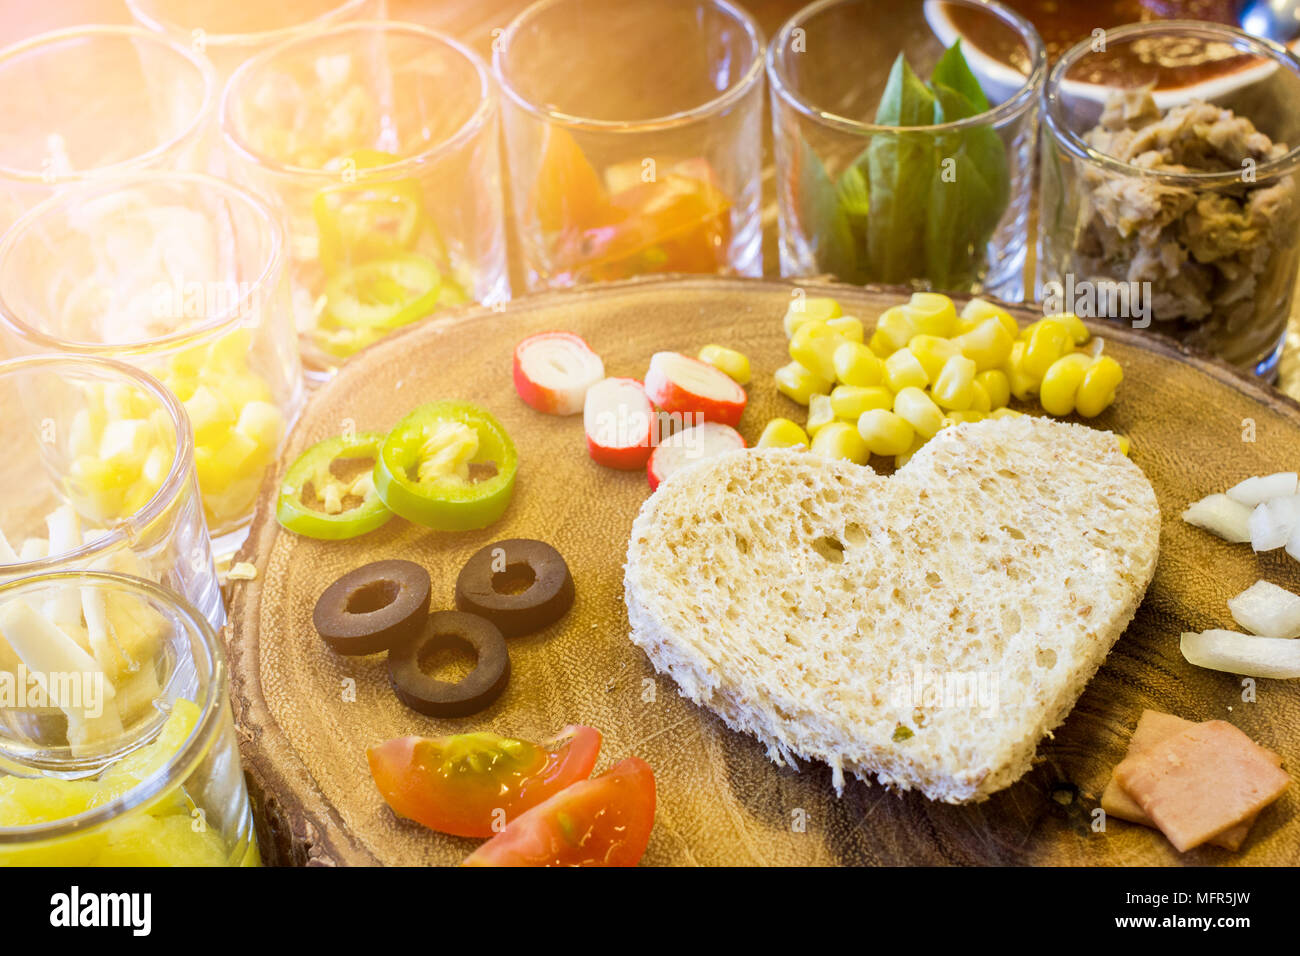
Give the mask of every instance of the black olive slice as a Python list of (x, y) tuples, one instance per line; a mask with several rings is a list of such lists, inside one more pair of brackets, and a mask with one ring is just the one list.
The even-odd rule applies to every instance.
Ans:
[(485, 546), (473, 555), (460, 572), (456, 586), (456, 605), (461, 610), (484, 617), (493, 622), (507, 638), (539, 631), (560, 619), (571, 607), (575, 596), (573, 579), (564, 558), (551, 545), (532, 539), (508, 539)]
[(383, 560), (354, 569), (333, 582), (320, 596), (313, 611), (313, 623), (320, 635), (336, 652), (347, 655), (364, 655), (382, 651), (418, 635), (429, 611), (431, 584), (428, 572), (418, 564), (402, 560)]
[[(497, 627), (484, 618), (457, 611), (439, 611), (429, 616), (419, 635), (415, 639), (391, 648), (388, 658), (389, 677), (396, 694), (403, 703), (420, 713), (437, 717), (460, 717), (476, 713), (489, 705), (502, 693), (509, 679), (510, 663), (504, 638)], [(478, 656), (474, 670), (458, 682), (441, 681), (423, 672), (420, 665), (422, 655), (441, 648), (453, 648), (458, 645), (467, 646)]]

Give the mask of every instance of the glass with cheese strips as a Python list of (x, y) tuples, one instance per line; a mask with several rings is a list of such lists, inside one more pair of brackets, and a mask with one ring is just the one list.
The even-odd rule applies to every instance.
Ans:
[[(11, 354), (57, 352), (119, 359), (151, 372), (181, 401), (193, 429), (193, 461), (201, 490), (205, 517), (219, 558), (234, 552), (246, 532), (264, 472), (274, 461), (303, 397), (303, 382), (285, 276), (283, 231), (267, 206), (254, 195), (208, 176), (174, 173), (92, 185), (62, 193), (34, 209), (0, 242), (0, 326)], [(128, 507), (112, 473), (85, 478), (86, 493), (96, 495), (105, 514)]]
[(210, 622), (180, 595), (142, 578), (107, 572), (61, 571), (0, 583), (0, 866), (249, 866), (260, 861), (228, 698), (228, 673), (220, 642)]
[(0, 441), (5, 449), (0, 471), (0, 581), (72, 568), (127, 573), (159, 582), (180, 593), (217, 628), (225, 619), (194, 467), (192, 433), (181, 402), (154, 378), (124, 363), (101, 358), (43, 355), (0, 361)]

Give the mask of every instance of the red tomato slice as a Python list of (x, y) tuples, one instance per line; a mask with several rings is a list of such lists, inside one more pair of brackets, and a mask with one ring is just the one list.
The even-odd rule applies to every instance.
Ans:
[(440, 832), (467, 837), (489, 837), (500, 832), (506, 824), (591, 773), (600, 750), (601, 736), (594, 728), (571, 724), (553, 740), (537, 744), (484, 732), (434, 738), (410, 736), (391, 740), (366, 751), (371, 773), (383, 798), (396, 813)]
[(468, 857), (465, 866), (635, 866), (645, 852), (653, 825), (656, 801), (654, 775), (650, 767), (637, 757), (627, 758), (602, 775), (575, 783), (528, 811)]

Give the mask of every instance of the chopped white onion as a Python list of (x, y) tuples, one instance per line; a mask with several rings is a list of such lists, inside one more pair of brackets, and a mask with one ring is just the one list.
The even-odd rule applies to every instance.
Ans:
[(1209, 630), (1202, 633), (1182, 633), (1180, 645), (1183, 655), (1188, 662), (1200, 667), (1235, 674), (1260, 678), (1290, 679), (1300, 677), (1300, 641), (1247, 635), (1224, 630)]
[(1190, 505), (1182, 516), (1183, 520), (1193, 525), (1207, 530), (1232, 543), (1245, 543), (1251, 541), (1249, 522), (1252, 509), (1229, 498), (1224, 494), (1213, 494)]
[(1266, 501), (1255, 507), (1250, 516), (1248, 523), (1252, 548), (1257, 552), (1265, 552), (1284, 547), (1290, 539), (1295, 527), (1295, 518), (1282, 500), (1277, 501)]
[(1248, 478), (1229, 489), (1226, 494), (1235, 501), (1247, 506), (1252, 507), (1269, 500), (1296, 495), (1298, 490), (1298, 477), (1296, 472), (1282, 472), (1269, 475)]
[(1271, 638), (1300, 638), (1300, 596), (1267, 581), (1261, 580), (1229, 600), (1228, 606), (1235, 621), (1253, 634)]

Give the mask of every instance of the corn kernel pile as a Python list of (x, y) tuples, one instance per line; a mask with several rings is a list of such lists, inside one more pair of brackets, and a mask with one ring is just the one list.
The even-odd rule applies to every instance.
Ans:
[[(908, 302), (883, 312), (869, 341), (860, 320), (843, 314), (838, 301), (818, 297), (793, 304), (783, 320), (792, 361), (775, 373), (778, 391), (809, 409), (805, 428), (784, 417), (769, 422), (758, 443), (759, 447), (810, 447), (813, 452), (864, 464), (872, 454), (891, 458), (900, 467), (930, 438), (952, 424), (1022, 413), (1007, 407), (1012, 398), (1024, 402), (1036, 395), (1044, 411), (1055, 416), (1095, 417), (1112, 404), (1124, 374), (1117, 360), (1102, 354), (1103, 340), (1091, 339), (1085, 324), (1074, 314), (1051, 315), (1021, 330), (1009, 312), (980, 298), (970, 300), (959, 315), (949, 297), (935, 293), (915, 293)], [(1122, 450), (1128, 454), (1128, 441), (1117, 435)]]

